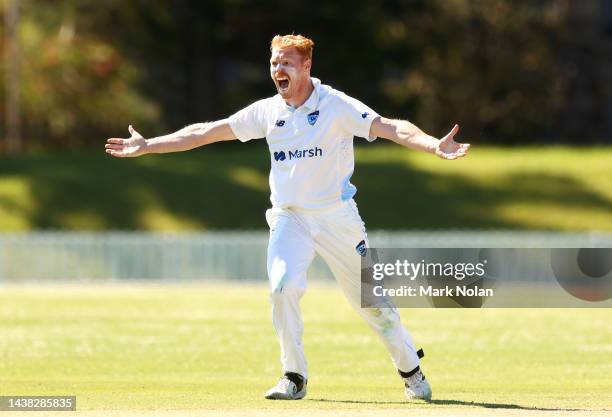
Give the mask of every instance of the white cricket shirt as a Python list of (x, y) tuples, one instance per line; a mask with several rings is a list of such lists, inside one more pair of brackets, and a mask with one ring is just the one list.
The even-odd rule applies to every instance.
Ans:
[(376, 137), (368, 137), (371, 123), (379, 115), (359, 101), (326, 85), (322, 85), (318, 79), (312, 78), (314, 89), (307, 101), (297, 109), (287, 105), (279, 94), (272, 97), (260, 100), (237, 112), (228, 119), (231, 128), (238, 139), (244, 142), (253, 139), (266, 138), (270, 150), (271, 170), (269, 179), (272, 205), (277, 207), (324, 208), (352, 198), (356, 192), (356, 187), (349, 182), (354, 169), (353, 136), (363, 137), (371, 141)]

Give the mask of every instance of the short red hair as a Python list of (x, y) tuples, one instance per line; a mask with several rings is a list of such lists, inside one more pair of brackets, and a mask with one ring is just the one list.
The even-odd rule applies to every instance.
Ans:
[(310, 39), (301, 35), (277, 35), (272, 39), (270, 48), (271, 52), (274, 48), (281, 49), (295, 47), (302, 56), (312, 60), (312, 53), (314, 46), (314, 42)]

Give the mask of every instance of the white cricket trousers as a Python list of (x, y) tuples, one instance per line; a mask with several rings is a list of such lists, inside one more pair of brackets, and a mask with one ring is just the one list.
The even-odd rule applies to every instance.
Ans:
[(345, 296), (356, 311), (380, 337), (386, 346), (397, 369), (408, 373), (420, 364), (411, 336), (401, 324), (400, 317), (395, 308), (361, 308), (361, 258), (356, 248), (362, 240), (367, 243), (365, 228), (354, 201), (349, 199), (330, 208), (313, 210), (272, 208), (266, 212), (266, 219), (270, 228), (267, 264), (271, 296), (273, 323), (280, 342), (282, 372), (296, 372), (308, 378), (307, 363), (302, 340), (303, 324), (299, 302), (306, 289), (306, 271), (317, 252), (328, 265)]

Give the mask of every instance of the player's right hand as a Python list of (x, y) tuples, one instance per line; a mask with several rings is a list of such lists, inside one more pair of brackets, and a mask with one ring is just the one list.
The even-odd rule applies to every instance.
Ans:
[(145, 154), (147, 145), (146, 141), (140, 133), (139, 133), (130, 125), (128, 129), (131, 137), (127, 139), (117, 138), (108, 138), (105, 147), (106, 153), (116, 157), (136, 157)]

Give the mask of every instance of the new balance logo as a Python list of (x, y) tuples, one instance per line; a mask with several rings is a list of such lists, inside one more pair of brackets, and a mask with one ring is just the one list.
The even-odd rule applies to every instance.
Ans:
[(276, 121), (275, 125), (278, 127), (280, 127), (284, 126), (285, 122), (284, 120), (280, 120)]
[(288, 155), (283, 151), (274, 152), (273, 155), (275, 161), (283, 161), (287, 159), (287, 155), (289, 160), (299, 159), (303, 158), (307, 158), (318, 157), (323, 155), (323, 150), (318, 147), (308, 149), (300, 149), (293, 151), (288, 151)]
[(364, 112), (361, 116), (364, 120), (369, 114), (368, 112)]

